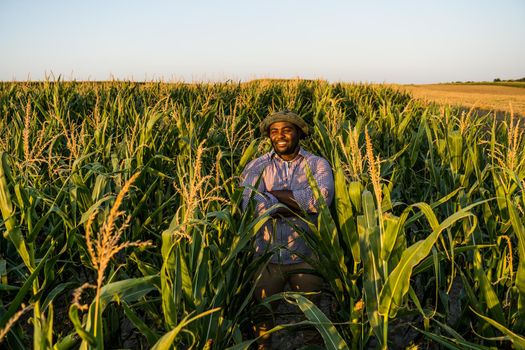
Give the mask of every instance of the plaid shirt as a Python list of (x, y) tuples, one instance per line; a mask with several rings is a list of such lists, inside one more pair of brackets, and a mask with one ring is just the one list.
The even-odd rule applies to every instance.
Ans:
[[(301, 148), (296, 158), (291, 161), (284, 161), (273, 151), (262, 156), (250, 162), (245, 168), (241, 177), (243, 186), (254, 186), (261, 175), (262, 177), (257, 189), (257, 193), (253, 196), (256, 203), (256, 214), (260, 215), (279, 202), (276, 197), (268, 192), (275, 190), (291, 190), (296, 201), (301, 209), (310, 214), (310, 219), (315, 223), (317, 219), (317, 204), (307, 180), (305, 169), (307, 163), (326, 202), (330, 204), (333, 198), (334, 182), (330, 165), (327, 160), (307, 152)], [(309, 226), (302, 220), (294, 216), (290, 217), (270, 219), (257, 233), (255, 243), (256, 253), (260, 255), (268, 249), (277, 249), (277, 253), (271, 259), (271, 263), (289, 264), (303, 262), (294, 252), (307, 256), (313, 254), (295, 228), (294, 224), (307, 232)], [(252, 191), (250, 187), (245, 187), (243, 194), (243, 208), (247, 207)]]

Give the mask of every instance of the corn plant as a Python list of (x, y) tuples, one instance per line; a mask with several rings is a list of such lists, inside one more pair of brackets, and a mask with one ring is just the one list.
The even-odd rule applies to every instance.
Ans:
[[(267, 217), (254, 218), (253, 212), (240, 210), (239, 176), (247, 162), (270, 149), (257, 125), (269, 112), (287, 108), (299, 112), (312, 127), (313, 135), (302, 143), (305, 148), (328, 159), (332, 166), (336, 187), (333, 206), (320, 205), (319, 222), (310, 222), (311, 233), (303, 235), (320, 259), (311, 262), (327, 281), (338, 305), (333, 326), (298, 294), (275, 297), (303, 307), (307, 323), (315, 325), (331, 348), (397, 347), (395, 336), (399, 329), (417, 332), (403, 346), (437, 342), (447, 348), (522, 347), (524, 327), (524, 259), (525, 157), (522, 120), (512, 115), (497, 119), (493, 114), (422, 103), (406, 93), (386, 86), (295, 80), (259, 80), (246, 83), (70, 82), (59, 81), (0, 83), (0, 232), (0, 342), (10, 348), (146, 347), (243, 348), (254, 339), (246, 339), (256, 306), (251, 296), (255, 274), (269, 257), (254, 257), (251, 239)], [(131, 246), (117, 254), (97, 255), (94, 243), (112, 214), (112, 208), (132, 174), (140, 173), (118, 211), (116, 223), (125, 224), (116, 246), (152, 241), (146, 250)], [(124, 324), (131, 325), (130, 340), (122, 337)]]

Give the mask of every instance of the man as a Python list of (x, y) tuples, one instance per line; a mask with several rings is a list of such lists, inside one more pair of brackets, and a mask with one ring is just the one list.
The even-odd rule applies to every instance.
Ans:
[[(332, 171), (329, 162), (304, 150), (300, 145), (300, 140), (309, 134), (308, 126), (302, 118), (294, 113), (286, 110), (270, 114), (260, 124), (260, 132), (270, 138), (274, 150), (248, 163), (242, 175), (242, 184), (245, 188), (243, 195), (243, 205), (245, 209), (255, 186), (257, 191), (253, 196), (256, 203), (256, 214), (260, 215), (266, 212), (274, 205), (279, 203), (284, 204), (287, 208), (272, 209), (271, 215), (273, 219), (269, 220), (257, 234), (255, 244), (256, 254), (260, 255), (268, 251), (275, 251), (269, 263), (262, 272), (255, 289), (255, 297), (260, 301), (266, 297), (283, 291), (287, 282), (294, 291), (308, 292), (321, 290), (322, 279), (314, 274), (292, 273), (296, 269), (312, 269), (309, 264), (302, 260), (301, 256), (311, 257), (315, 259), (315, 255), (300, 236), (299, 230), (308, 231), (308, 226), (297, 214), (312, 220), (317, 220), (317, 204), (307, 178), (305, 167), (309, 167), (326, 202), (330, 204), (333, 198), (334, 186)], [(262, 333), (271, 326), (268, 322), (259, 326), (258, 332)], [(265, 341), (261, 348), (268, 346), (269, 336)]]

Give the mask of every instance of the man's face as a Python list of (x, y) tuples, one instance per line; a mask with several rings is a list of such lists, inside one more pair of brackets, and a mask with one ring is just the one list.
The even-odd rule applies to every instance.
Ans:
[(291, 156), (295, 156), (299, 149), (300, 133), (299, 129), (292, 123), (282, 121), (284, 122), (276, 122), (271, 124), (269, 128), (269, 135), (274, 151), (282, 158), (286, 160), (292, 160), (290, 159), (285, 159)]

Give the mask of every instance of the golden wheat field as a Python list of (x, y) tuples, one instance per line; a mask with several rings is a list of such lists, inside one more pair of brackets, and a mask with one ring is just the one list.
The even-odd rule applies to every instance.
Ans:
[(399, 87), (411, 93), (414, 97), (423, 101), (433, 102), (444, 105), (463, 106), (469, 109), (477, 109), (487, 111), (500, 111), (510, 113), (511, 111), (517, 115), (525, 116), (525, 88), (521, 87), (500, 86), (492, 84), (488, 85), (450, 84), (429, 84), (427, 85), (404, 85)]

